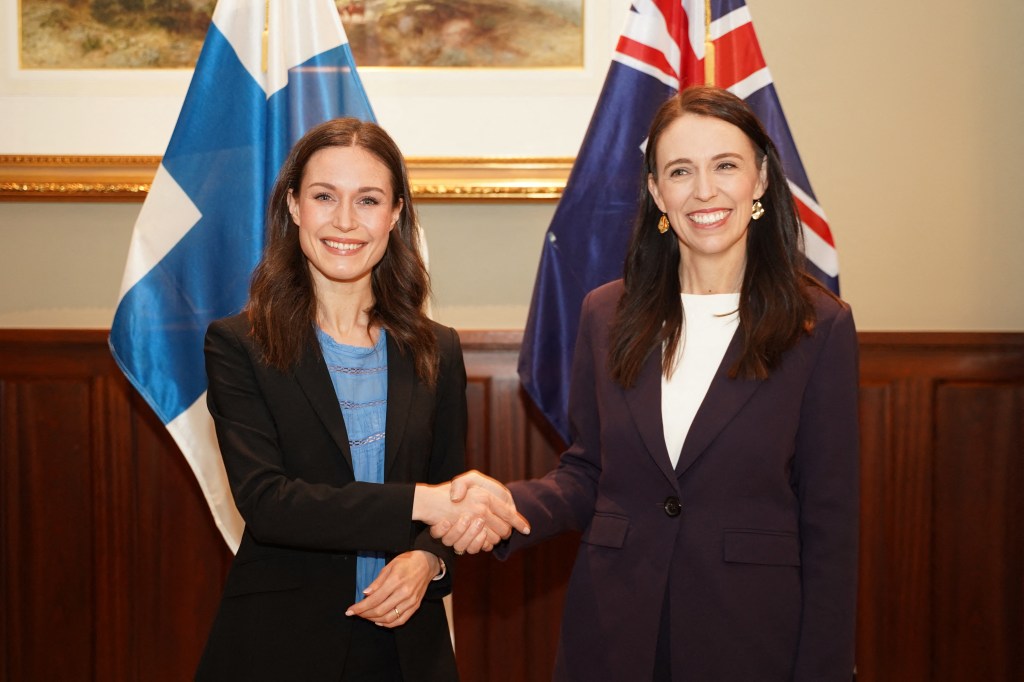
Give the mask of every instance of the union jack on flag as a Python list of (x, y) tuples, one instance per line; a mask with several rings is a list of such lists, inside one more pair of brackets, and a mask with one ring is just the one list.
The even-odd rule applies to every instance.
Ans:
[(588, 129), (544, 243), (519, 359), (519, 375), (526, 391), (562, 437), (568, 441), (567, 411), (571, 364), (582, 300), (588, 291), (620, 276), (636, 208), (646, 135), (655, 110), (675, 92), (690, 85), (711, 84), (726, 88), (746, 101), (757, 114), (778, 148), (802, 223), (808, 271), (838, 294), (838, 260), (828, 222), (814, 195), (786, 121), (744, 0), (636, 0), (632, 5)]

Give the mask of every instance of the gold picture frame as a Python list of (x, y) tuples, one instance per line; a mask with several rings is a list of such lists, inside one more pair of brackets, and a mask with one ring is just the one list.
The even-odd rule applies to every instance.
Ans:
[[(615, 39), (630, 0), (583, 0), (584, 14), (584, 68), (476, 69), (368, 68), (360, 74), (377, 116), (406, 153), (415, 196), (424, 201), (557, 201), (563, 191), (581, 138), (605, 79)], [(33, 70), (20, 68), (17, 59), (17, 3), (4, 3), (0, 13), (1, 33), (10, 44), (0, 60), (0, 96), (9, 103), (0, 135), (0, 202), (63, 201), (140, 202), (146, 197), (190, 81), (190, 69)]]
[[(37, 201), (140, 202), (146, 198), (160, 161), (159, 156), (0, 155), (0, 201), (15, 202)], [(572, 158), (409, 158), (408, 165), (413, 194), (418, 200), (442, 202), (487, 201), (556, 201), (560, 198), (573, 162)]]

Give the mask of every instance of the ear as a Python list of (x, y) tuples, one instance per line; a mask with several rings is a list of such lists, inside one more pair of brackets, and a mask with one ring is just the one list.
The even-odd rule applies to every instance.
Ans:
[(762, 197), (767, 190), (768, 186), (768, 158), (766, 154), (762, 160), (759, 172), (758, 184), (755, 187), (755, 195), (758, 199)]
[(666, 213), (664, 202), (653, 173), (649, 173), (647, 180), (649, 193), (661, 212)]
[(393, 230), (396, 226), (404, 206), (404, 199), (399, 198), (392, 212), (391, 221), (389, 231)]
[(297, 226), (300, 224), (299, 217), (299, 213), (297, 201), (294, 196), (292, 189), (289, 189), (286, 198), (289, 212), (293, 221)]

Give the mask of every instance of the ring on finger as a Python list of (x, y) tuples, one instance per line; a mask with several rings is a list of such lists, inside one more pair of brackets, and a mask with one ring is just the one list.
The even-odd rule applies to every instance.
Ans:
[(397, 606), (396, 608), (395, 606), (394, 611), (396, 615), (396, 616), (400, 618), (401, 617), (401, 613)]

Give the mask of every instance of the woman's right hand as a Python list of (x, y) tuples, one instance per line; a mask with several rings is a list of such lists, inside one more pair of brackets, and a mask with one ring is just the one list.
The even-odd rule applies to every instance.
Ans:
[(452, 482), (438, 485), (417, 484), (413, 507), (413, 519), (421, 521), (431, 526), (431, 535), (442, 540), (446, 546), (452, 546), (457, 554), (489, 551), (501, 540), (509, 537), (513, 529), (525, 534), (530, 533), (528, 521), (517, 512), (511, 494), (500, 482), (477, 471), (470, 471), (455, 478)]

